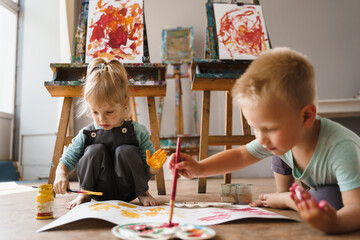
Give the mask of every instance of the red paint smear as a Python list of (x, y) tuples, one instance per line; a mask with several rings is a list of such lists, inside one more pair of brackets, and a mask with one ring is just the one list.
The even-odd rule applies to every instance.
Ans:
[(218, 212), (216, 211), (213, 213), (214, 215), (198, 219), (198, 220), (205, 221), (212, 221), (217, 220), (228, 219), (231, 217), (231, 213), (224, 213), (224, 211), (235, 212), (243, 212), (254, 215), (254, 214), (260, 216), (276, 216), (277, 214), (270, 212), (266, 212), (255, 208), (251, 208), (233, 209), (228, 209), (224, 208), (220, 213), (220, 211)]
[(160, 225), (148, 224), (130, 225), (125, 227), (125, 228), (130, 229), (137, 232), (142, 233), (153, 233), (154, 231), (158, 231), (159, 228), (171, 228), (176, 227), (180, 224), (176, 223), (174, 223), (170, 225), (167, 223), (165, 223)]
[(278, 215), (276, 214), (271, 212), (267, 212), (254, 208), (244, 208), (240, 209), (223, 209), (226, 210), (234, 212), (247, 212), (251, 214), (255, 214), (257, 215), (264, 216), (268, 215), (273, 216)]
[[(262, 52), (266, 50), (267, 48), (264, 30), (262, 26), (260, 15), (254, 7), (248, 7), (245, 12), (243, 8), (241, 9), (235, 9), (228, 12), (221, 18), (220, 25), (220, 29), (218, 34), (219, 40), (223, 44), (230, 54), (231, 58), (234, 58), (232, 53), (247, 54), (251, 54), (257, 56)], [(255, 21), (249, 18), (251, 17), (255, 17)]]
[(119, 48), (120, 48), (121, 45), (126, 45), (127, 43), (127, 31), (124, 27), (120, 25), (116, 30), (109, 33), (109, 38), (108, 46), (114, 49)]
[[(102, 15), (97, 21), (88, 27), (93, 28), (92, 34), (90, 37), (90, 43), (95, 42), (92, 47), (96, 48), (93, 53), (88, 54), (94, 58), (99, 57), (99, 53), (107, 52), (111, 49), (116, 49), (116, 52), (126, 55), (135, 55), (139, 54), (137, 48), (143, 41), (141, 37), (143, 28), (142, 18), (142, 10), (139, 4), (135, 4), (128, 6), (129, 0), (119, 8), (111, 6), (106, 7), (107, 3), (102, 5), (102, 0), (99, 0), (97, 4), (97, 8)], [(110, 53), (119, 59), (123, 59), (123, 57), (119, 56), (111, 50)], [(131, 40), (131, 44), (127, 46), (129, 40)], [(124, 49), (128, 49), (128, 53), (125, 53)]]
[(205, 217), (199, 219), (197, 220), (206, 221), (211, 221), (224, 219), (228, 219), (232, 216), (228, 213), (220, 213), (216, 214), (215, 212), (216, 215)]

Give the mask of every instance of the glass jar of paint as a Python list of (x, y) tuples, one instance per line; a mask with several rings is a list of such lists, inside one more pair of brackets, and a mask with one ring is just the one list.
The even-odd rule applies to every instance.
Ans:
[(54, 197), (52, 184), (42, 184), (38, 186), (38, 193), (36, 197), (36, 207), (37, 215), (36, 219), (48, 219), (53, 218), (53, 207)]
[(251, 203), (252, 199), (252, 184), (221, 184), (220, 191), (221, 198), (222, 202), (226, 202), (238, 204), (247, 204)]

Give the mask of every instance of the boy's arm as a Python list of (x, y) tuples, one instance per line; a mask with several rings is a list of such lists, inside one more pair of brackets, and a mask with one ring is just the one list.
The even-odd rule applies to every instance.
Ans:
[(357, 189), (342, 192), (342, 198), (344, 207), (337, 211), (337, 215), (336, 222), (331, 226), (333, 227), (328, 227), (326, 232), (333, 233), (350, 232), (348, 231), (360, 230), (360, 188), (355, 188)]
[(260, 160), (256, 158), (250, 154), (245, 145), (241, 147), (220, 152), (205, 159), (199, 162), (200, 167), (201, 171), (199, 177), (205, 177), (218, 175), (233, 172), (251, 165), (259, 161)]
[[(185, 154), (180, 154), (179, 162), (176, 167), (181, 175), (191, 178), (196, 177), (205, 177), (223, 174), (233, 172), (255, 163), (260, 160), (256, 158), (250, 154), (245, 146), (241, 146), (241, 147), (220, 152), (216, 154), (198, 162), (194, 160), (189, 156)], [(173, 170), (174, 166), (175, 159), (175, 155), (173, 154), (170, 159), (169, 166), (170, 170)]]

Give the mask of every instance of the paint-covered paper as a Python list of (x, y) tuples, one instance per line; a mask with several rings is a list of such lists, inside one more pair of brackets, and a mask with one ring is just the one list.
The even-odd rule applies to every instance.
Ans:
[(247, 5), (239, 6), (235, 4), (213, 4), (214, 11), (219, 52), (219, 59), (223, 59), (250, 60), (254, 59), (263, 52), (269, 50), (270, 46), (263, 15), (262, 9), (260, 5)]
[[(69, 223), (79, 220), (91, 218), (101, 219), (119, 225), (132, 223), (153, 222), (169, 222), (169, 206), (140, 206), (117, 200), (112, 200), (110, 201), (89, 202), (79, 205), (64, 215), (38, 230), (38, 232), (47, 230)], [(218, 224), (234, 220), (248, 218), (289, 219), (286, 217), (260, 208), (250, 207), (247, 205), (232, 205), (221, 208), (174, 208), (173, 223), (201, 225), (204, 226)]]
[(144, 55), (144, 49), (143, 45), (144, 39), (143, 2), (143, 0), (90, 0), (89, 4), (87, 30), (86, 45), (86, 62), (89, 63), (93, 59), (100, 57), (105, 58), (109, 60), (114, 58), (124, 63), (141, 63)]

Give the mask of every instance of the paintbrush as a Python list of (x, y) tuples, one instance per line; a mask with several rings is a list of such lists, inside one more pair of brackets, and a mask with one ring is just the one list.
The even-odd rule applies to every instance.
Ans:
[[(103, 192), (96, 192), (84, 190), (78, 190), (68, 189), (65, 191), (69, 192), (78, 193), (82, 193), (90, 195), (95, 195), (102, 196), (103, 194)], [(38, 188), (38, 186), (31, 186), (34, 188)]]
[[(175, 199), (177, 184), (177, 168), (175, 168), (174, 172), (173, 183), (171, 196), (169, 205), (170, 207), (169, 224), (171, 226), (173, 225), (172, 220), (174, 207)], [(177, 140), (176, 157), (175, 161), (175, 165), (178, 163), (180, 150), (181, 140), (180, 136)]]

